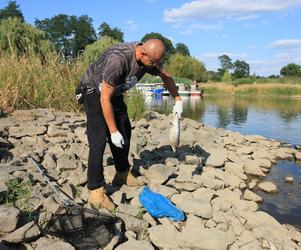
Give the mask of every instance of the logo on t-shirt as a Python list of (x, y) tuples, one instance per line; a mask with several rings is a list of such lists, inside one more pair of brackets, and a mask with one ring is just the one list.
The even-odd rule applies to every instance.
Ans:
[(137, 84), (138, 80), (137, 76), (130, 76), (132, 77), (128, 77), (126, 80), (125, 84), (123, 86), (123, 92), (128, 90), (135, 86)]

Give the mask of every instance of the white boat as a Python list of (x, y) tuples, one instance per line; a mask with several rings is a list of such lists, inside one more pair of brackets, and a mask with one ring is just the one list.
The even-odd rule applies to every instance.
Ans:
[[(202, 96), (203, 94), (203, 89), (199, 89), (199, 86), (195, 84), (190, 85), (181, 83), (177, 84), (176, 84), (178, 91), (179, 95), (182, 96)], [(170, 95), (169, 91), (165, 90), (163, 92), (163, 96), (168, 96)]]
[(146, 96), (161, 95), (163, 94), (164, 88), (162, 83), (137, 83), (135, 87), (139, 90), (143, 92)]

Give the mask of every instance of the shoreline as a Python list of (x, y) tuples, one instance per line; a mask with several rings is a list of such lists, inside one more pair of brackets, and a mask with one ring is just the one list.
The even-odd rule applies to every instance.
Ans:
[[(118, 205), (117, 212), (123, 213), (128, 241), (122, 244), (142, 244), (140, 249), (151, 244), (161, 248), (179, 249), (183, 248), (238, 249), (243, 246), (255, 249), (275, 246), (280, 249), (296, 249), (301, 247), (301, 233), (291, 226), (282, 225), (266, 213), (258, 210), (258, 204), (263, 200), (254, 192), (258, 189), (268, 192), (277, 192), (277, 187), (272, 183), (260, 180), (268, 174), (274, 163), (281, 159), (301, 159), (301, 151), (284, 146), (281, 142), (260, 136), (241, 135), (240, 133), (206, 126), (185, 117), (181, 123), (181, 143), (176, 153), (171, 150), (168, 137), (171, 117), (148, 111), (145, 119), (132, 122), (132, 133), (130, 162), (133, 166), (134, 173), (140, 175), (151, 188), (167, 197), (179, 208), (183, 210), (187, 218), (185, 223), (176, 223), (166, 219), (152, 220), (145, 211), (142, 218), (134, 211), (140, 211), (141, 207), (137, 198), (141, 188), (131, 188), (124, 186), (117, 192), (108, 185), (107, 189), (112, 195), (113, 201)], [(0, 117), (1, 157), (1, 184), (8, 180), (14, 178), (28, 179), (31, 173), (34, 179), (33, 196), (30, 201), (35, 209), (39, 208), (41, 213), (53, 213), (49, 207), (55, 206), (55, 201), (48, 202), (53, 195), (41, 187), (43, 179), (26, 160), (29, 155), (40, 161), (51, 176), (55, 178), (63, 190), (78, 203), (84, 205), (87, 199), (86, 178), (86, 170), (88, 151), (85, 129), (85, 118), (79, 114), (43, 109), (17, 110), (6, 117)], [(115, 171), (110, 154), (109, 147), (106, 147), (104, 158), (104, 170), (105, 178), (109, 184)], [(11, 239), (18, 230), (16, 222), (11, 232), (6, 232), (2, 237)], [(128, 204), (122, 203), (120, 197), (126, 195)], [(11, 221), (18, 222), (18, 217), (11, 214)], [(0, 207), (10, 211), (12, 207), (7, 207), (2, 203)], [(255, 180), (248, 182), (249, 176), (256, 176)], [(1, 185), (1, 193), (5, 192), (6, 186)], [(73, 192), (72, 185), (78, 189), (77, 194)], [(0, 224), (0, 230), (8, 227)], [(34, 245), (36, 240), (29, 242)], [(141, 232), (147, 232), (146, 236)]]

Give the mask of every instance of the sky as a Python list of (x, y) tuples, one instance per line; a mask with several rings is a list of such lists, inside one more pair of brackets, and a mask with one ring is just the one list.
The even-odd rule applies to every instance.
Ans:
[[(107, 22), (112, 28), (117, 27), (124, 33), (124, 40), (127, 42), (140, 40), (146, 34), (152, 32), (158, 32), (172, 41), (174, 45), (180, 42), (188, 46), (191, 55), (204, 63), (207, 70), (216, 70), (219, 66), (218, 56), (226, 54), (234, 61), (238, 59), (246, 61), (250, 66), (250, 73), (264, 76), (279, 74), (282, 67), (290, 63), (301, 64), (301, 0), (196, 0), (192, 1), (186, 0), (130, 0), (126, 1), (118, 0), (103, 1), (95, 0), (16, 0), (19, 5), (27, 23), (34, 24), (35, 19), (40, 19), (50, 18), (58, 14), (77, 15), (75, 16), (87, 15), (93, 19), (93, 25), (96, 31), (102, 22)], [(0, 9), (4, 8), (7, 4), (8, 0), (0, 0)]]

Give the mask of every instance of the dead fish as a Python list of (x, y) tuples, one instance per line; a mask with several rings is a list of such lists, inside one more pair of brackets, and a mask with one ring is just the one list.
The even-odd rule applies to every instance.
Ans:
[(170, 142), (172, 146), (173, 151), (175, 152), (177, 147), (179, 146), (180, 140), (180, 118), (179, 120), (178, 116), (176, 112), (172, 117), (172, 121), (169, 136)]

